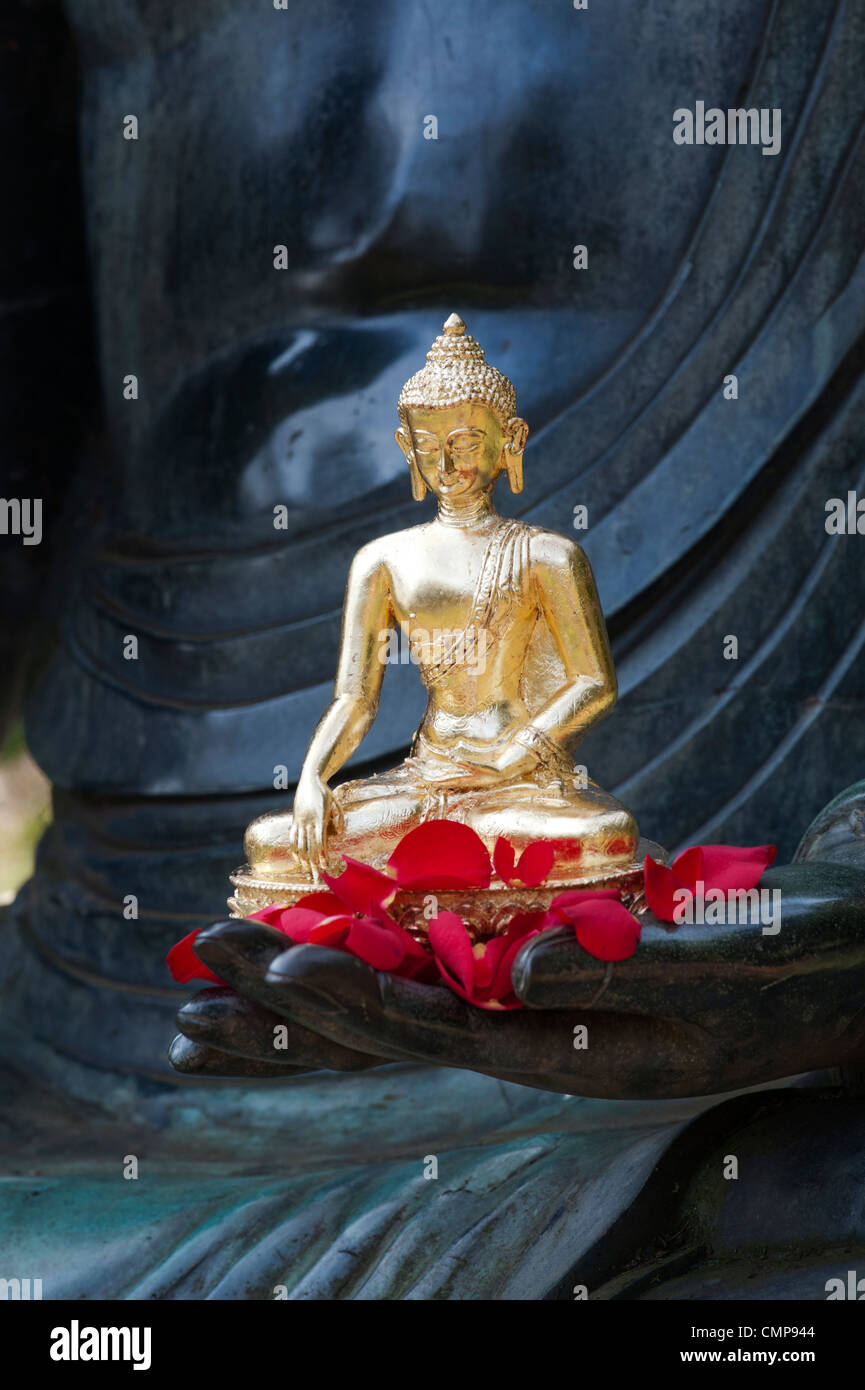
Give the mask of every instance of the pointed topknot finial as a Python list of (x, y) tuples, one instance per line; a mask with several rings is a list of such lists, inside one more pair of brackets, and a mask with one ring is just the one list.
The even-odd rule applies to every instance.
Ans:
[(484, 350), (471, 334), (467, 332), (465, 323), (459, 315), (451, 314), (428, 351), (424, 367), (410, 378), (399, 395), (398, 407), (404, 426), (406, 422), (404, 411), (409, 407), (439, 409), (474, 401), (484, 401), (498, 416), (504, 426), (516, 413), (516, 398), (512, 383), (500, 372), (486, 361)]

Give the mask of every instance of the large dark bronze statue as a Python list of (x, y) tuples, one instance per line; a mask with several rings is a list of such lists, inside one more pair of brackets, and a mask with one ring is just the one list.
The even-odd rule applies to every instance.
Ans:
[[(575, 1283), (601, 1298), (816, 1297), (865, 1242), (854, 1181), (865, 1149), (861, 1092), (864, 945), (862, 535), (827, 531), (827, 502), (864, 494), (861, 7), (734, 2), (699, 13), (685, 0), (656, 15), (622, 0), (602, 6), (396, 3), (278, 9), (246, 0), (150, 5), (132, 20), (95, 0), (12, 6), (4, 49), (9, 202), (16, 225), (0, 327), (14, 372), (5, 404), (2, 496), (44, 499), (43, 544), (0, 533), (4, 717), (24, 716), (29, 747), (54, 784), (54, 817), (32, 877), (0, 929), (2, 1167), (40, 1195), (39, 1250), (55, 1272), (44, 1297), (568, 1298)], [(519, 395), (533, 432), (522, 491), (496, 498), (506, 519), (575, 538), (593, 568), (618, 675), (619, 708), (580, 744), (580, 759), (657, 843), (778, 843), (782, 933), (693, 926), (672, 932), (646, 915), (639, 953), (608, 971), (559, 932), (528, 942), (514, 976), (526, 1008), (505, 1018), (283, 937), (261, 924), (225, 919), (225, 888), (248, 824), (290, 811), (307, 747), (330, 692), (348, 564), (358, 548), (435, 516), (434, 500), (412, 501), (390, 423), (392, 403), (455, 305)], [(388, 669), (375, 726), (332, 783), (363, 782), (402, 763), (424, 708), (414, 670)], [(781, 149), (676, 144), (673, 109), (695, 103), (783, 111)], [(196, 926), (200, 955), (229, 986), (189, 996), (165, 971), (168, 947)], [(31, 1273), (37, 1236), (12, 1182), (0, 1185), (0, 1218), (21, 1276)], [(141, 1156), (135, 1216), (118, 1203), (115, 1159)], [(718, 1179), (733, 1144), (747, 1181)], [(482, 1260), (471, 1242), (479, 1229), (496, 1234)], [(428, 1154), (448, 1182), (419, 1181)], [(578, 1052), (572, 1029), (584, 1021), (595, 1041)], [(289, 1046), (274, 1058), (273, 1027), (286, 1026)], [(267, 873), (271, 843), (250, 841)]]

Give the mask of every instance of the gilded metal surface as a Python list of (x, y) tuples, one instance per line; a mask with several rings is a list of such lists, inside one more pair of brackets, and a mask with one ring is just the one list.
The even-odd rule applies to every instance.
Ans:
[[(644, 856), (649, 853), (658, 860), (666, 859), (665, 850), (645, 838), (640, 842), (638, 855), (628, 864), (609, 868), (604, 874), (594, 871), (581, 877), (576, 874), (568, 884), (545, 885), (532, 889), (512, 887), (496, 880), (485, 891), (439, 890), (435, 895), (439, 910), (453, 912), (462, 917), (475, 941), (484, 940), (504, 930), (515, 913), (547, 909), (555, 896), (568, 888), (618, 889), (626, 906), (636, 914), (645, 909), (642, 886)], [(236, 892), (227, 902), (233, 917), (244, 918), (268, 905), (290, 906), (309, 891), (309, 882), (301, 878), (281, 881), (255, 877), (246, 871), (239, 871), (230, 878)], [(390, 910), (391, 915), (417, 939), (424, 939), (428, 930), (429, 893), (399, 891)]]
[[(436, 520), (374, 540), (358, 551), (348, 576), (334, 697), (309, 744), (291, 813), (268, 813), (251, 823), (244, 840), (249, 866), (234, 878), (246, 904), (244, 881), (313, 885), (322, 866), (339, 872), (342, 852), (382, 866), (400, 837), (423, 820), (448, 817), (473, 827), (490, 847), (503, 835), (519, 848), (537, 839), (552, 840), (557, 848), (552, 884), (593, 883), (634, 870), (638, 831), (630, 811), (574, 767), (574, 751), (584, 735), (614, 707), (618, 688), (592, 569), (578, 544), (560, 534), (500, 517), (493, 506), (493, 485), (504, 471), (514, 492), (522, 490), (527, 423), (517, 416), (514, 386), (492, 366), (459, 317), (451, 314), (420, 370), (400, 393), (397, 441), (408, 463), (413, 495), (420, 501), (429, 489), (439, 501)], [(355, 751), (374, 721), (392, 640), (402, 633), (428, 692), (428, 705), (407, 760), (390, 771), (331, 789), (328, 782)]]

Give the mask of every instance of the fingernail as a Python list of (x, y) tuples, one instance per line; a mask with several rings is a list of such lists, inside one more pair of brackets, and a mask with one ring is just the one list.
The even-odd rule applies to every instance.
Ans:
[(271, 967), (264, 978), (266, 983), (290, 988), (292, 999), (317, 1013), (344, 1014), (347, 1010), (347, 1006), (336, 999), (333, 995), (322, 990), (310, 987), (306, 983), (300, 984), (290, 975), (280, 973)]
[(223, 944), (213, 940), (198, 938), (194, 944), (195, 954), (209, 966), (214, 967), (232, 959), (230, 952), (226, 950)]
[(318, 1008), (327, 1008), (335, 1013), (362, 1008), (381, 1008), (381, 1000), (377, 978), (371, 969), (354, 956), (327, 948), (311, 945), (302, 945), (283, 952), (270, 963), (270, 975), (274, 981), (289, 987), (300, 996), (308, 995)]
[(181, 1034), (173, 1040), (168, 1052), (169, 1061), (176, 1070), (189, 1073), (199, 1070), (203, 1061), (203, 1055), (197, 1045)]

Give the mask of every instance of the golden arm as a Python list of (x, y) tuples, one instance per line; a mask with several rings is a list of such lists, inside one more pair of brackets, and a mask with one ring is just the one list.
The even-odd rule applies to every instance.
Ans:
[(382, 634), (392, 627), (392, 610), (388, 573), (372, 547), (364, 547), (356, 556), (349, 572), (344, 603), (338, 665), (333, 699), (318, 724), (307, 751), (295, 794), (290, 842), (295, 850), (305, 858), (322, 863), (326, 850), (332, 797), (326, 782), (349, 759), (373, 723), (377, 711), (384, 667), (380, 658)]
[(604, 619), (590, 563), (580, 547), (563, 537), (549, 533), (532, 539), (532, 569), (542, 611), (569, 679), (532, 717), (529, 732), (536, 730), (540, 737), (536, 750), (543, 759), (543, 739), (561, 749), (574, 745), (613, 708), (617, 697), (617, 682)]
[(380, 656), (383, 634), (393, 626), (388, 575), (382, 561), (364, 547), (355, 557), (350, 569), (345, 594), (337, 671), (333, 699), (317, 725), (304, 760), (301, 780), (314, 776), (325, 783), (352, 755), (373, 723), (377, 711), (384, 669)]

